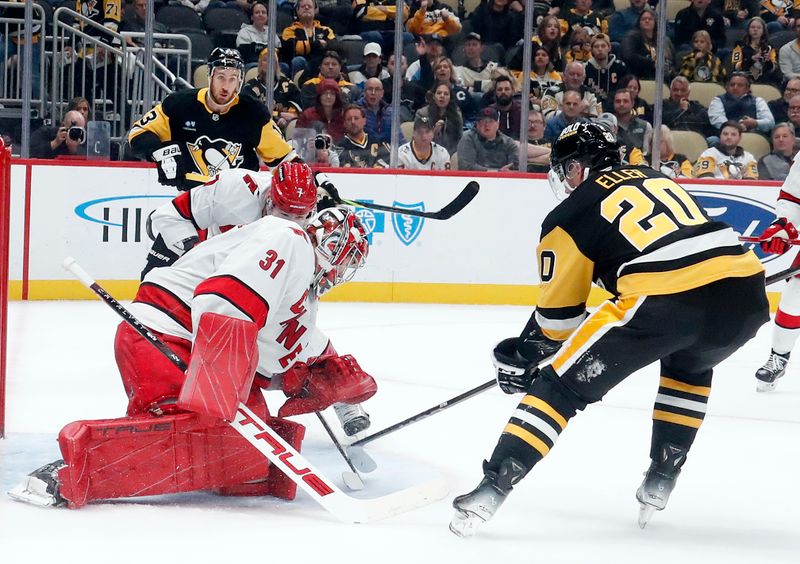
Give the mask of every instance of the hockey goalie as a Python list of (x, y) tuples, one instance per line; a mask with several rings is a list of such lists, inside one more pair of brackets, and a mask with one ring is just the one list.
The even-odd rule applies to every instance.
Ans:
[[(63, 458), (35, 471), (9, 493), (14, 499), (43, 506), (80, 507), (95, 500), (205, 490), (212, 490), (224, 495), (270, 495), (285, 499), (294, 499), (296, 483), (269, 465), (265, 458), (229, 425), (241, 401), (299, 451), (305, 428), (286, 417), (322, 410), (335, 403), (358, 404), (376, 392), (376, 383), (350, 355), (339, 356), (328, 350), (312, 358), (306, 351), (315, 350), (317, 297), (351, 278), (364, 263), (369, 250), (365, 230), (352, 210), (337, 206), (316, 214), (303, 229), (295, 221), (271, 215), (213, 237), (189, 251), (169, 267), (153, 269), (143, 280), (130, 311), (189, 365), (185, 374), (126, 322), (119, 325), (115, 339), (115, 356), (128, 400), (127, 417), (71, 422), (60, 431), (58, 441)], [(281, 389), (288, 398), (275, 417), (270, 414), (261, 389)]]

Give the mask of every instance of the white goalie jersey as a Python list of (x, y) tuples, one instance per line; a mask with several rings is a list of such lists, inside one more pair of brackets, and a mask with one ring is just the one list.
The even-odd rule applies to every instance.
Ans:
[(181, 241), (197, 235), (199, 230), (208, 230), (208, 237), (212, 237), (234, 226), (250, 223), (262, 217), (269, 196), (272, 179), (271, 173), (264, 173), (241, 169), (227, 169), (207, 183), (182, 193), (170, 202), (156, 209), (150, 216), (152, 230), (161, 235), (168, 248), (173, 251), (182, 252)]
[(317, 302), (310, 289), (315, 270), (315, 260), (312, 245), (306, 232), (293, 222), (269, 215), (248, 225), (235, 228), (200, 244), (167, 268), (155, 268), (147, 274), (130, 309), (145, 325), (158, 332), (192, 341), (200, 317), (205, 311), (255, 322), (259, 329), (257, 339), (259, 355), (258, 373), (268, 377), (285, 371), (296, 362), (320, 353), (327, 345), (327, 338), (316, 329)]
[(793, 161), (788, 174), (781, 187), (776, 206), (776, 218), (786, 217), (795, 226), (800, 225), (800, 160), (796, 156)]

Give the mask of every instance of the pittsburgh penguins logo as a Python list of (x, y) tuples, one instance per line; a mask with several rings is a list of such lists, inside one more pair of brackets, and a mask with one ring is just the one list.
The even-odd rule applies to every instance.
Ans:
[(80, 11), (82, 15), (88, 18), (93, 19), (100, 13), (97, 7), (97, 0), (85, 0), (80, 3)]
[(201, 174), (210, 177), (214, 177), (222, 170), (239, 167), (244, 159), (241, 153), (242, 143), (235, 143), (222, 139), (211, 140), (206, 136), (201, 136), (193, 143), (187, 143), (187, 147), (196, 167)]

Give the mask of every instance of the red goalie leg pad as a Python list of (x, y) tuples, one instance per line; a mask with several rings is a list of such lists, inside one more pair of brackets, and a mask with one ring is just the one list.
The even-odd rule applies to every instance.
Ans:
[(163, 494), (210, 489), (264, 479), (269, 473), (268, 460), (225, 422), (190, 413), (158, 417), (143, 415), (116, 419), (72, 422), (59, 433), (59, 445), (67, 467), (59, 472), (60, 492), (74, 509), (93, 500)]
[(246, 400), (252, 386), (258, 360), (258, 349), (256, 341), (258, 330), (256, 323), (208, 312), (202, 314), (199, 321), (184, 385), (181, 390), (177, 404), (179, 408), (210, 416), (232, 421), (236, 413), (237, 404)]
[[(302, 441), (305, 433), (305, 426), (288, 420), (277, 418), (270, 418), (265, 421), (273, 429), (293, 447), (300, 453)], [(269, 475), (267, 480), (269, 488), (268, 493), (272, 496), (288, 500), (292, 500), (296, 497), (297, 484), (293, 481), (284, 473), (271, 466)]]

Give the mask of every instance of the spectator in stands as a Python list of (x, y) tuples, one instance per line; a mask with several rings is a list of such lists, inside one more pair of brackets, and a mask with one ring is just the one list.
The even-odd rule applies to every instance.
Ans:
[[(400, 56), (401, 64), (400, 71), (402, 79), (400, 98), (400, 122), (406, 122), (411, 121), (416, 111), (425, 105), (426, 101), (426, 90), (416, 81), (411, 82), (405, 78), (405, 72), (407, 69), (407, 61), (405, 55)], [(395, 68), (395, 64), (396, 56), (390, 55), (387, 67), (390, 77), (382, 80), (384, 91), (384, 100), (391, 105), (392, 102), (393, 90), (393, 75)]]
[(789, 102), (791, 98), (800, 94), (800, 78), (791, 78), (784, 84), (783, 88), (782, 97), (775, 100), (768, 101), (767, 105), (776, 123), (789, 121), (788, 114)]
[[(574, 33), (585, 28), (589, 28), (591, 34), (608, 33), (608, 23), (601, 13), (592, 9), (593, 5), (592, 0), (574, 0), (573, 6), (559, 12), (560, 24), (561, 30), (567, 38), (571, 38)], [(565, 7), (569, 5), (565, 3)]]
[(510, 137), (518, 139), (520, 134), (521, 112), (521, 103), (519, 99), (515, 99), (516, 92), (513, 81), (510, 77), (502, 76), (495, 79), (494, 102), (490, 107), (494, 107), (498, 111), (500, 131)]
[(786, 43), (780, 48), (778, 58), (780, 71), (785, 79), (796, 78), (800, 77), (800, 16), (794, 20), (793, 24), (797, 39)]
[(797, 3), (792, 0), (781, 1), (779, 0), (761, 0), (760, 5), (761, 7), (759, 15), (767, 22), (771, 32), (779, 32), (790, 27), (798, 14)]
[[(538, 111), (534, 110), (530, 110), (528, 116), (527, 144), (528, 158), (527, 172), (544, 173), (549, 173), (549, 150), (552, 143), (546, 140), (544, 136), (545, 130), (545, 123), (543, 115)], [(539, 156), (533, 153), (534, 148), (548, 149), (548, 152)]]
[[(421, 67), (423, 62), (427, 63), (431, 70), (426, 72), (432, 73), (433, 66), (437, 60), (446, 55), (442, 38), (438, 34), (434, 34), (425, 38), (421, 36), (416, 39), (415, 44), (415, 49), (418, 59), (408, 66), (405, 75), (407, 80), (421, 80), (423, 75)], [(430, 80), (430, 74), (428, 80)]]
[(382, 66), (382, 50), (379, 43), (368, 43), (364, 46), (363, 57), (363, 63), (355, 70), (349, 72), (349, 80), (359, 88), (363, 90), (364, 85), (369, 78), (376, 78), (380, 81), (390, 77), (389, 71)]
[(608, 17), (608, 31), (611, 41), (620, 42), (628, 32), (636, 27), (639, 17), (647, 4), (646, 0), (629, 0), (630, 6), (624, 9), (615, 11)]
[(489, 107), (481, 109), (475, 128), (465, 133), (458, 145), (459, 170), (490, 171), (509, 171), (515, 169), (518, 163), (518, 145), (512, 138), (499, 131), (499, 117), (496, 109)]
[[(119, 28), (119, 32), (133, 32), (144, 33), (145, 29), (145, 23), (147, 0), (133, 0), (133, 9), (129, 12), (124, 13)], [(144, 37), (126, 37), (126, 43), (130, 46), (144, 47)], [(167, 33), (168, 31), (164, 24), (154, 19), (153, 26), (153, 33)], [(155, 46), (160, 46), (157, 42)]]
[[(353, 0), (354, 31), (358, 33), (364, 41), (380, 43), (385, 51), (392, 52), (394, 47), (394, 32), (396, 15), (396, 0)], [(401, 17), (405, 23), (409, 16), (409, 7), (404, 2)], [(413, 41), (413, 35), (404, 31), (404, 43)]]
[(581, 114), (585, 116), (596, 116), (602, 113), (602, 106), (594, 94), (585, 84), (585, 67), (580, 63), (574, 62), (566, 65), (563, 75), (563, 83), (547, 90), (542, 97), (541, 107), (547, 123), (554, 118), (562, 101), (563, 93), (568, 90), (578, 91), (582, 95)]
[(437, 0), (420, 0), (412, 5), (413, 16), (407, 21), (406, 28), (408, 32), (416, 36), (437, 34), (442, 37), (445, 38), (458, 34), (462, 29), (462, 25), (458, 17), (451, 11), (447, 5)]
[[(331, 28), (321, 24), (319, 20), (315, 19), (316, 11), (316, 5), (315, 0), (299, 0), (295, 9), (296, 21), (282, 30), (281, 34), (282, 44), (281, 56), (283, 61), (291, 65), (291, 76), (295, 77), (300, 70), (307, 70), (304, 74), (313, 75), (318, 72), (324, 59), (329, 53), (333, 52), (331, 43), (335, 38), (335, 34)], [(342, 63), (341, 56), (338, 56), (340, 74), (342, 70)]]
[[(565, 68), (564, 53), (561, 46), (562, 40), (562, 29), (558, 17), (548, 15), (541, 20), (537, 28), (537, 34), (531, 38), (533, 42), (547, 49), (550, 56), (550, 62), (557, 71), (561, 71)], [(521, 58), (524, 52), (521, 45), (515, 57), (520, 59), (519, 61), (514, 60), (508, 65), (512, 68), (522, 68)]]
[[(0, 32), (0, 86), (4, 92), (10, 92), (10, 88), (5, 84), (6, 76), (10, 69), (19, 67), (18, 84), (21, 86), (24, 61), (25, 49), (24, 24), (9, 23), (3, 26), (3, 30), (7, 36)], [(34, 47), (31, 51), (31, 60), (32, 95), (36, 100), (40, 97), (42, 85), (41, 70), (41, 49)], [(22, 0), (11, 0), (19, 2), (19, 6), (3, 8), (2, 15), (8, 18), (24, 20), (24, 5)], [(33, 45), (37, 46), (42, 39), (42, 31), (35, 21), (31, 32)]]
[[(266, 0), (258, 0), (253, 3), (250, 15), (251, 24), (242, 24), (236, 36), (236, 47), (240, 52), (246, 64), (257, 62), (260, 54), (268, 45), (269, 37), (270, 34), (267, 28), (268, 18), (268, 10)], [(276, 46), (280, 47), (281, 43), (280, 39), (275, 33)], [(313, 0), (303, 0), (309, 2), (313, 2)]]
[(333, 143), (333, 140), (329, 134), (321, 133), (307, 138), (307, 147), (305, 161), (312, 166), (316, 165), (318, 166), (339, 167), (340, 165), (339, 156)]
[(564, 61), (567, 63), (575, 61), (585, 63), (591, 58), (591, 39), (594, 35), (590, 27), (580, 27), (572, 31), (569, 37), (569, 47), (564, 54)]
[[(635, 146), (625, 144), (624, 140), (618, 139), (620, 146), (620, 151), (624, 164), (628, 164), (638, 166), (647, 166), (648, 164), (641, 149)], [(607, 128), (617, 137), (619, 132), (618, 121), (616, 117), (613, 113), (604, 112), (592, 121), (603, 125)]]
[[(108, 30), (114, 32), (118, 31), (122, 16), (121, 4), (120, 0), (76, 0), (71, 7), (66, 1), (64, 4), (73, 9), (96, 24), (104, 27)], [(78, 26), (84, 33), (95, 38), (103, 36), (104, 32), (100, 29), (93, 26), (87, 25), (82, 20)], [(187, 4), (201, 13), (207, 5), (209, 0), (198, 0), (203, 7), (199, 9), (188, 0), (181, 0), (181, 3)]]
[(753, 155), (739, 146), (743, 128), (737, 121), (729, 121), (722, 125), (719, 142), (702, 153), (695, 164), (692, 175), (699, 178), (740, 179), (758, 179), (757, 163)]
[[(641, 13), (636, 27), (624, 36), (621, 48), (621, 57), (629, 67), (631, 72), (642, 79), (651, 80), (655, 77), (657, 31), (655, 11), (647, 7)], [(670, 40), (665, 37), (664, 80), (670, 80), (675, 74), (674, 49)]]
[[(300, 91), (296, 84), (282, 74), (276, 53), (274, 59), (275, 75), (273, 93), (273, 109), (272, 116), (274, 121), (283, 131), (290, 122), (296, 119), (302, 111), (302, 104)], [(258, 75), (246, 82), (241, 91), (258, 99), (265, 104), (267, 100), (267, 76), (269, 57), (269, 50), (265, 48), (260, 53), (258, 65)]]
[(80, 112), (83, 116), (86, 123), (90, 122), (90, 106), (89, 102), (86, 98), (81, 96), (77, 96), (70, 100), (67, 107), (67, 112), (72, 111), (76, 111)]
[(500, 44), (504, 50), (508, 49), (523, 37), (522, 29), (524, 20), (521, 12), (509, 10), (509, 0), (487, 0), (479, 5), (472, 13), (469, 20), (472, 30), (479, 34), (485, 44)]
[(364, 128), (373, 142), (391, 142), (392, 107), (383, 100), (384, 89), (382, 82), (377, 78), (370, 78), (365, 82), (364, 93), (357, 103), (365, 110), (366, 123)]
[[(639, 79), (631, 73), (622, 77), (619, 82), (619, 88), (626, 88), (631, 94), (633, 101), (632, 114), (636, 117), (640, 118), (652, 124), (653, 109), (652, 105), (639, 97), (641, 86)], [(611, 105), (613, 110), (613, 96)]]
[(772, 152), (760, 158), (757, 164), (758, 178), (764, 180), (777, 180), (781, 181), (785, 180), (788, 175), (794, 157), (797, 151), (797, 144), (795, 134), (795, 129), (792, 124), (783, 122), (778, 124), (773, 128), (771, 136)]
[(745, 35), (736, 44), (731, 54), (731, 66), (734, 71), (743, 71), (750, 75), (752, 82), (768, 83), (778, 86), (782, 79), (777, 62), (777, 54), (775, 50), (769, 43), (769, 39), (765, 21), (759, 17), (754, 17), (748, 22)]
[(338, 83), (333, 79), (321, 79), (315, 86), (316, 94), (313, 106), (304, 110), (300, 115), (297, 121), (297, 127), (312, 128), (330, 135), (334, 143), (338, 143), (344, 135), (344, 126), (343, 111), (344, 103)]
[(756, 131), (767, 135), (774, 125), (774, 119), (765, 100), (750, 93), (750, 79), (745, 73), (735, 72), (729, 77), (725, 93), (716, 97), (710, 102), (708, 111), (710, 122), (715, 128), (720, 128), (729, 121), (735, 121), (741, 124), (745, 131)]
[(709, 33), (704, 30), (697, 30), (692, 37), (692, 50), (683, 57), (679, 71), (680, 75), (693, 82), (715, 82), (724, 83), (727, 77), (727, 70), (720, 59), (713, 53), (711, 39)]
[(86, 156), (85, 142), (86, 138), (86, 122), (81, 112), (74, 110), (66, 112), (60, 124), (54, 127), (43, 127), (37, 130), (31, 135), (30, 144), (30, 154), (31, 158), (52, 159), (60, 156), (75, 157)]
[(706, 137), (710, 137), (716, 133), (715, 129), (710, 125), (707, 109), (699, 102), (689, 99), (690, 83), (686, 77), (678, 76), (671, 82), (669, 98), (663, 101), (662, 112), (662, 122), (673, 130), (682, 130), (695, 131)]
[(598, 34), (591, 39), (591, 51), (592, 55), (585, 67), (585, 86), (594, 93), (598, 101), (603, 104), (604, 109), (609, 109), (611, 105), (610, 95), (619, 88), (620, 79), (628, 74), (628, 68), (625, 62), (619, 59), (615, 55), (610, 53), (611, 49), (611, 43), (608, 35)]
[(473, 32), (469, 32), (464, 39), (464, 64), (455, 68), (456, 80), (466, 88), (470, 93), (478, 94), (489, 92), (493, 87), (493, 73), (499, 66), (497, 61), (487, 61), (483, 56), (483, 45), (480, 34)]
[(708, 32), (712, 41), (713, 51), (721, 56), (720, 49), (724, 48), (726, 42), (725, 23), (722, 15), (717, 9), (710, 5), (710, 0), (691, 0), (691, 4), (677, 13), (675, 19), (675, 44), (678, 51), (686, 51), (691, 49), (690, 42), (695, 32), (702, 29)]
[(745, 27), (747, 21), (751, 18), (759, 15), (760, 9), (759, 0), (718, 0), (717, 4), (721, 11), (726, 27), (739, 28)]
[(343, 62), (341, 57), (337, 51), (330, 50), (324, 53), (320, 66), (318, 76), (301, 81), (302, 86), (301, 91), (301, 98), (303, 103), (303, 107), (306, 108), (312, 103), (317, 94), (317, 86), (323, 79), (331, 79), (338, 83), (340, 90), (340, 94), (343, 98), (345, 103), (349, 103), (358, 98), (358, 88), (353, 84), (347, 80), (346, 75), (342, 72), (343, 66)]
[[(542, 96), (549, 90), (559, 88), (563, 81), (561, 73), (555, 71), (551, 62), (549, 52), (542, 46), (536, 45), (533, 49), (530, 82), (530, 91), (531, 103), (540, 105)], [(511, 70), (515, 77), (521, 82), (523, 77), (521, 70), (517, 71)]]
[(428, 104), (417, 111), (416, 117), (427, 117), (434, 125), (434, 140), (447, 149), (450, 154), (456, 152), (460, 140), (463, 134), (464, 120), (452, 94), (452, 87), (446, 83), (439, 83), (426, 96)]
[(787, 112), (789, 121), (795, 128), (796, 131), (800, 131), (800, 95), (794, 95), (790, 100), (788, 106), (788, 112)]
[(351, 0), (317, 0), (318, 18), (334, 30), (334, 34), (338, 37), (350, 34), (353, 17), (353, 9)]
[(373, 138), (365, 131), (366, 119), (364, 108), (358, 105), (350, 105), (344, 109), (344, 121), (345, 135), (339, 144), (341, 149), (339, 156), (340, 166), (358, 168), (388, 168), (389, 166), (391, 148), (387, 143), (379, 141)]
[(633, 110), (633, 95), (627, 88), (620, 88), (614, 94), (613, 102), (614, 104), (614, 114), (617, 119), (618, 125), (618, 136), (620, 143), (630, 147), (635, 147), (639, 149), (647, 156), (650, 152), (650, 144), (652, 136), (652, 125), (646, 121), (634, 115)]
[(445, 170), (450, 169), (450, 153), (443, 147), (433, 141), (434, 134), (433, 125), (429, 118), (420, 116), (414, 120), (412, 138), (409, 142), (399, 147), (398, 152), (398, 168), (413, 170)]
[(683, 154), (674, 152), (672, 133), (667, 125), (662, 125), (660, 139), (660, 171), (667, 176), (671, 178), (690, 178), (692, 174), (693, 163)]
[(547, 122), (545, 130), (544, 137), (550, 143), (554, 142), (565, 128), (570, 124), (585, 120), (582, 116), (582, 101), (580, 93), (574, 90), (567, 90), (563, 95), (559, 113), (552, 119)]
[(433, 63), (432, 74), (430, 77), (426, 59), (421, 66), (422, 74), (421, 85), (430, 89), (434, 84), (447, 83), (451, 86), (452, 93), (464, 119), (468, 123), (473, 121), (477, 112), (477, 104), (474, 98), (466, 88), (457, 83), (455, 68), (450, 58), (442, 57)]

